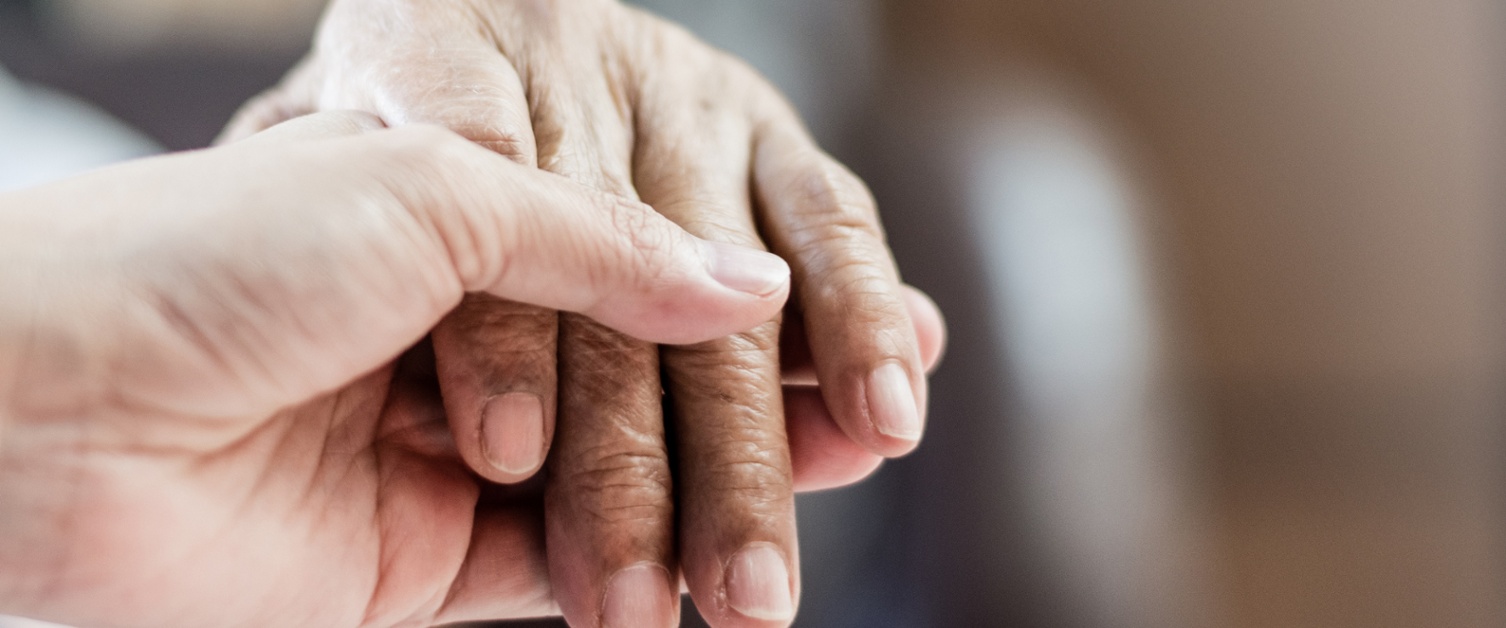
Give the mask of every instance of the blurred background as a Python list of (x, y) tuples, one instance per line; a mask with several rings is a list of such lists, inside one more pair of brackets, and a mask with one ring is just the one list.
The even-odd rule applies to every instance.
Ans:
[[(945, 627), (1487, 627), (1506, 626), (1506, 471), (1502, 208), (1506, 208), (1506, 6), (1496, 0), (1112, 0), (653, 0), (640, 3), (750, 60), (790, 93), (826, 146), (872, 183), (907, 280), (934, 294), (949, 318), (953, 342), (932, 393), (931, 429), (923, 449), (859, 487), (801, 498), (805, 586), (800, 626), (831, 628)], [(0, 62), (19, 82), (0, 74), (0, 187), (21, 185), (134, 155), (206, 145), (241, 102), (273, 83), (306, 49), (322, 0), (0, 0)]]

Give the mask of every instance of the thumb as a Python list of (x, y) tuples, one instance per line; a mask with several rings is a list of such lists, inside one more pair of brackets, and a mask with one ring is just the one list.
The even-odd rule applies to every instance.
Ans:
[(666, 344), (687, 344), (714, 339), (752, 328), (777, 316), (790, 292), (790, 269), (782, 259), (762, 251), (697, 239), (644, 204), (586, 189), (561, 177), (514, 163), (446, 131), (422, 127), (374, 134), (400, 137), (417, 159), (399, 159), (393, 189), (409, 211), (430, 229), (452, 261), (463, 288), (472, 292), (485, 292), (510, 300), (579, 313), (639, 339)]

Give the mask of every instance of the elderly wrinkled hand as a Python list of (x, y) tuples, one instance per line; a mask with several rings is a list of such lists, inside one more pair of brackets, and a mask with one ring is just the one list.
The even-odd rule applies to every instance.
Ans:
[(402, 356), (471, 291), (578, 313), (650, 342), (698, 342), (752, 327), (777, 314), (789, 291), (788, 266), (769, 253), (699, 241), (648, 208), (503, 159), (449, 132), (432, 128), (387, 130), (371, 115), (329, 113), (298, 119), (233, 146), (130, 163), (51, 186), (0, 196), (0, 612), (88, 626), (394, 626), (554, 614), (537, 503), (487, 493), (461, 458), (423, 359)]
[(231, 139), (309, 111), (347, 108), (372, 111), (394, 126), (418, 123), (443, 125), (496, 152), (625, 198), (640, 199), (691, 232), (711, 240), (772, 249), (793, 265), (796, 292), (790, 313), (750, 331), (695, 346), (662, 348), (624, 337), (586, 319), (479, 295), (471, 297), (433, 333), (444, 402), (462, 455), (477, 473), (500, 484), (522, 481), (548, 463), (546, 504), (552, 581), (565, 615), (574, 626), (670, 626), (678, 614), (680, 570), (702, 613), (717, 627), (788, 624), (800, 591), (793, 492), (845, 485), (872, 473), (882, 457), (909, 453), (921, 438), (928, 370), (940, 354), (942, 330), (938, 311), (924, 296), (900, 283), (869, 193), (861, 181), (818, 149), (784, 99), (749, 67), (702, 44), (679, 28), (610, 0), (336, 0), (326, 16), (315, 50), (277, 89), (247, 107), (226, 134)]

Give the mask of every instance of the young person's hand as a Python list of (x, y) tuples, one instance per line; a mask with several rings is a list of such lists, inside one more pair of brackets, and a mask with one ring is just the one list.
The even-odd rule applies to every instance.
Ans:
[(556, 614), (548, 582), (539, 506), (503, 496), (482, 497), (486, 484), (466, 468), (423, 360), (399, 359), (471, 291), (574, 313), (648, 342), (691, 344), (745, 330), (775, 317), (788, 295), (789, 267), (770, 254), (698, 240), (643, 205), (586, 189), (555, 175), (518, 165), (437, 127), (384, 131), (371, 115), (321, 114), (288, 123), (233, 146), (130, 163), (54, 185), (0, 197), (0, 613), (92, 626), (397, 626)]

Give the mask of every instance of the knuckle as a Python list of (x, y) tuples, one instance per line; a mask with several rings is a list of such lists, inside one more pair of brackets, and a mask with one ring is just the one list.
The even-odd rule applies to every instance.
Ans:
[(833, 266), (814, 282), (814, 300), (822, 303), (839, 304), (841, 309), (854, 323), (865, 324), (903, 320), (903, 305), (894, 295), (894, 282), (872, 264), (858, 260), (846, 260)]
[(779, 369), (778, 349), (781, 322), (771, 321), (752, 330), (700, 344), (665, 348), (664, 357), (670, 386), (675, 396), (675, 406), (689, 412), (713, 411), (724, 417), (731, 428), (745, 424), (755, 428), (768, 422), (762, 418), (778, 413)]
[(672, 483), (665, 450), (661, 446), (656, 448), (633, 438), (640, 446), (633, 448), (624, 448), (621, 443), (585, 451), (570, 465), (559, 471), (561, 485), (569, 487), (581, 513), (599, 522), (618, 523), (637, 520), (659, 521), (665, 519), (673, 499)]
[[(718, 214), (709, 215), (693, 210), (680, 220), (676, 221), (679, 226), (689, 233), (703, 239), (749, 247), (766, 248), (765, 244), (759, 236), (753, 232), (751, 225), (740, 225), (728, 224), (727, 220), (720, 218)], [(685, 204), (692, 207), (703, 208), (714, 206), (719, 201), (708, 199), (703, 201), (691, 201)]]
[(455, 130), (461, 135), (490, 151), (522, 165), (531, 167), (536, 165), (535, 151), (532, 139), (508, 129), (503, 129), (490, 125), (464, 126)]
[(528, 147), (519, 141), (510, 139), (480, 139), (476, 142), (484, 148), (514, 162), (524, 166), (532, 167), (536, 165), (533, 155)]
[(713, 412), (725, 419), (730, 427), (744, 424), (755, 427), (766, 423), (766, 417), (778, 414), (779, 368), (779, 322), (771, 322), (753, 330), (701, 344), (665, 349), (665, 365), (676, 408), (683, 412)]
[(677, 366), (691, 372), (704, 372), (715, 378), (721, 370), (744, 370), (766, 366), (774, 360), (779, 343), (780, 323), (775, 320), (745, 332), (699, 344), (675, 347), (667, 350), (675, 359)]
[(667, 449), (663, 437), (656, 347), (636, 341), (576, 315), (568, 315), (565, 321), (560, 374), (567, 387), (561, 398), (566, 415), (575, 416), (575, 421), (561, 422), (555, 457), (550, 464), (562, 494), (587, 520), (613, 524), (636, 520), (662, 523), (671, 516), (673, 494)]
[(858, 231), (882, 241), (883, 237), (879, 224), (876, 204), (865, 183), (845, 167), (823, 155), (818, 160), (819, 164), (809, 168), (795, 179), (793, 194), (800, 201), (796, 206), (801, 218), (817, 225), (847, 231)]
[(755, 441), (736, 441), (727, 443), (721, 458), (707, 465), (704, 471), (707, 484), (715, 487), (719, 493), (735, 499), (741, 504), (753, 508), (782, 504), (789, 500), (793, 492), (792, 473), (787, 451), (782, 448), (761, 445)]
[(846, 221), (839, 216), (828, 216), (821, 220), (802, 223), (791, 230), (797, 254), (806, 266), (817, 269), (818, 274), (824, 274), (820, 269), (824, 266), (836, 270), (845, 265), (867, 265), (879, 269), (885, 266), (888, 246), (882, 233), (874, 223)]
[(835, 261), (826, 268), (822, 274), (819, 288), (825, 296), (843, 296), (889, 300), (891, 297), (894, 282), (883, 272), (878, 265), (868, 260), (849, 257)]
[[(586, 413), (601, 414), (603, 409), (659, 407), (660, 398), (658, 350), (655, 346), (626, 336), (577, 315), (567, 315), (559, 355), (561, 381), (570, 381), (569, 391), (563, 402)], [(615, 423), (632, 424), (628, 418), (623, 418)]]
[(567, 326), (567, 342), (563, 355), (584, 362), (585, 367), (595, 365), (602, 369), (624, 371), (629, 370), (656, 369), (653, 359), (657, 353), (652, 345), (629, 337), (578, 314), (566, 314), (564, 320)]
[(887, 245), (868, 229), (841, 223), (826, 223), (817, 225), (805, 225), (794, 231), (805, 292), (815, 288), (823, 293), (834, 291), (843, 292), (856, 288), (882, 289), (888, 293), (897, 282)]
[(554, 311), (496, 298), (490, 295), (478, 294), (468, 296), (445, 322), (450, 331), (464, 337), (467, 342), (487, 344), (494, 340), (548, 336), (550, 340), (549, 346), (541, 348), (553, 351), (553, 337), (556, 332), (558, 314)]
[(523, 165), (533, 166), (536, 162), (536, 145), (531, 128), (520, 126), (528, 121), (524, 105), (514, 103), (514, 97), (499, 87), (487, 86), (495, 79), (485, 74), (472, 71), (446, 78), (446, 82), (457, 87), (448, 88), (429, 96), (433, 101), (425, 119), (438, 124), (466, 139)]
[(557, 366), (554, 358), (556, 339), (553, 329), (535, 323), (533, 317), (517, 316), (522, 325), (486, 324), (471, 322), (448, 324), (449, 329), (436, 330), (436, 334), (448, 336), (450, 341), (443, 343), (443, 359), (459, 359), (463, 363), (493, 371), (504, 371), (517, 378), (521, 371), (552, 375)]

